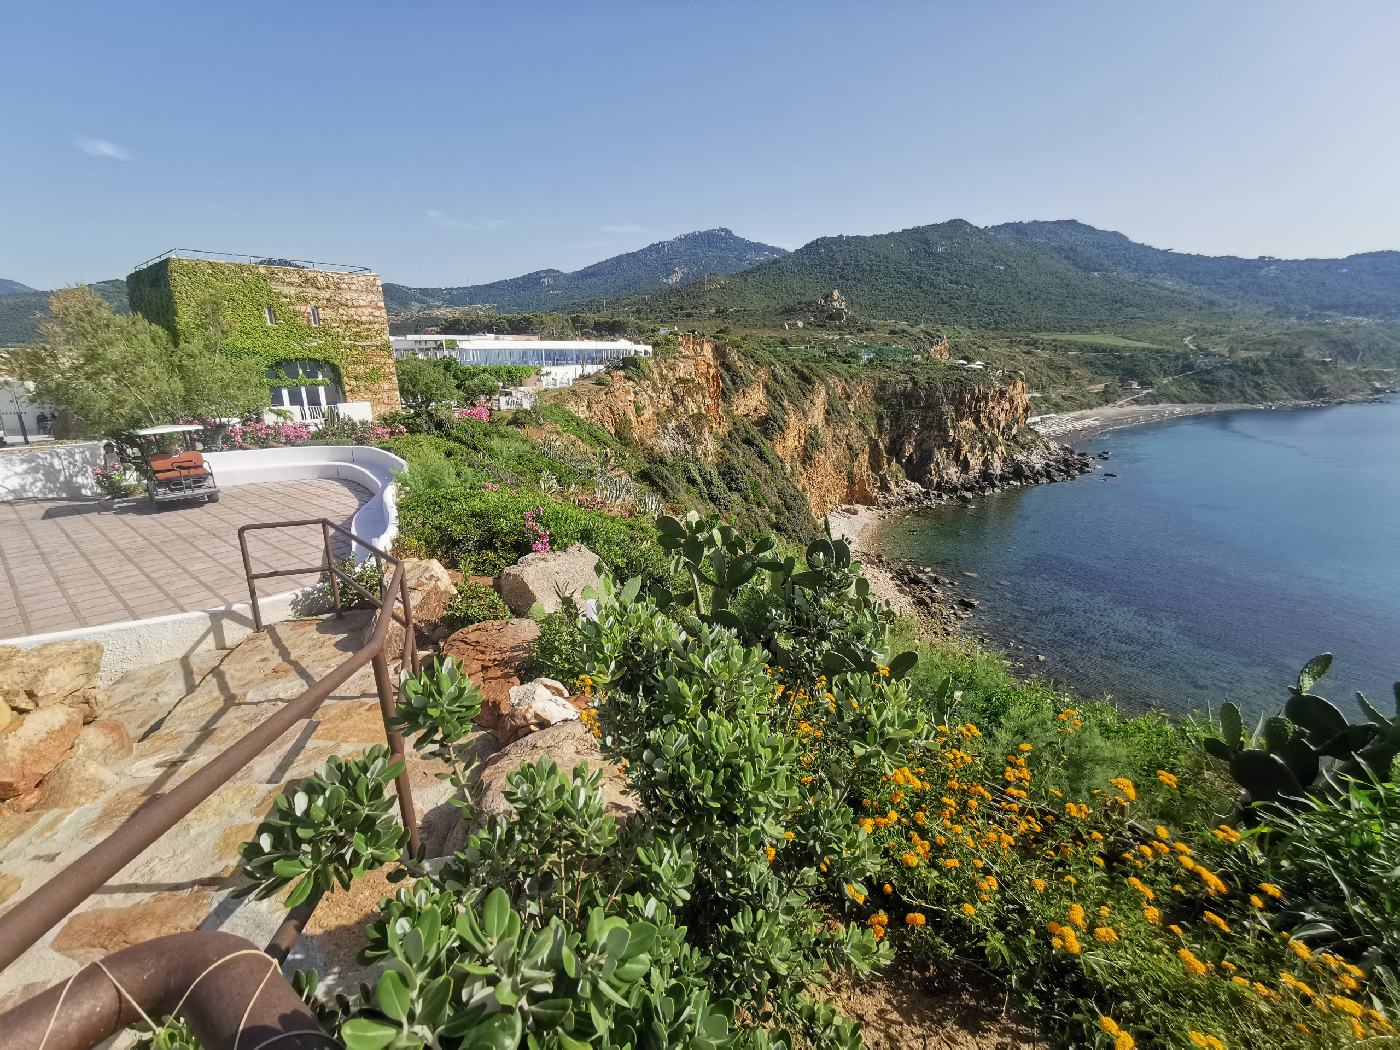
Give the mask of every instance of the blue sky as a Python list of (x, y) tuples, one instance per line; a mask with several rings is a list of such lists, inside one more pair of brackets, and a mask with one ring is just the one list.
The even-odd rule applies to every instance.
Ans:
[(1400, 247), (1400, 4), (1385, 2), (971, 2), (683, 2), (460, 3), (64, 2), (7, 3), (4, 13), (6, 101), (0, 114), (0, 275), (42, 288), (118, 275), (172, 246), (360, 263), (409, 284), (471, 284), (550, 266), (568, 269), (692, 229), (719, 226), (791, 249), (821, 234), (879, 232), (960, 217), (978, 223), (1071, 216), (1164, 247), (1218, 254), (1307, 256)]

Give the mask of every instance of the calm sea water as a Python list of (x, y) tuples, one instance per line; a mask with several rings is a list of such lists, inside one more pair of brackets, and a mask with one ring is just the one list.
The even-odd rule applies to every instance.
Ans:
[(971, 507), (951, 506), (893, 520), (880, 541), (891, 552), (952, 573), (977, 573), (960, 581), (983, 602), (973, 625), (997, 640), (1015, 639), (1048, 659), (1034, 667), (1090, 696), (1107, 692), (1125, 702), (1185, 711), (1233, 699), (1253, 714), (1280, 707), (1298, 668), (1317, 652), (1332, 651), (1337, 659), (1318, 691), (1351, 712), (1358, 689), (1389, 712), (1391, 683), (1400, 678), (1400, 402), (1289, 411), (1248, 411), (1205, 416), (1122, 431), (1079, 443), (1085, 451), (1110, 450), (1112, 458), (1081, 479), (988, 496)]

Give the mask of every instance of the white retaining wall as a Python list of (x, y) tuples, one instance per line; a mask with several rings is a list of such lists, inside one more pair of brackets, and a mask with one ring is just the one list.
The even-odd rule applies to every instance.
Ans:
[(103, 494), (92, 475), (92, 468), (103, 465), (102, 441), (36, 447), (32, 451), (14, 452), (0, 455), (0, 501), (24, 499), (78, 499), (98, 497)]
[[(374, 493), (352, 518), (351, 531), (387, 552), (398, 532), (393, 474), (408, 467), (402, 459), (382, 450), (361, 446), (302, 446), (287, 448), (205, 453), (220, 488), (280, 480), (334, 478), (355, 482)], [(187, 657), (201, 651), (232, 648), (253, 632), (251, 604), (245, 601), (218, 607), (6, 640), (2, 644), (28, 648), (48, 642), (68, 640), (97, 641), (104, 647), (98, 683), (108, 685), (132, 669)], [(265, 625), (292, 619), (295, 599), (315, 588), (306, 588), (262, 598), (259, 605)], [(371, 555), (358, 546), (354, 554), (361, 562)], [(289, 508), (288, 519), (299, 517)]]

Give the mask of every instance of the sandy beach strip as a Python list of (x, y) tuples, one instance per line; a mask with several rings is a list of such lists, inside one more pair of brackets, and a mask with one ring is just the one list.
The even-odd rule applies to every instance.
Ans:
[(879, 528), (892, 512), (890, 509), (868, 506), (844, 506), (831, 511), (828, 516), (832, 535), (849, 543), (855, 556), (862, 561), (862, 572), (870, 582), (872, 595), (888, 603), (897, 615), (917, 615), (917, 609), (913, 600), (885, 569), (869, 560), (881, 552), (875, 542)]
[(1043, 436), (1058, 440), (1080, 440), (1135, 426), (1206, 414), (1249, 409), (1261, 409), (1281, 406), (1237, 403), (1217, 403), (1213, 404), (1181, 404), (1115, 405), (1040, 416), (1031, 420), (1030, 425)]
[(1124, 405), (1113, 405), (1034, 417), (1027, 422), (1043, 436), (1062, 441), (1079, 441), (1134, 426), (1214, 413), (1242, 411), (1289, 410), (1383, 400), (1384, 394), (1368, 394), (1354, 398), (1337, 398), (1256, 403), (1212, 403)]

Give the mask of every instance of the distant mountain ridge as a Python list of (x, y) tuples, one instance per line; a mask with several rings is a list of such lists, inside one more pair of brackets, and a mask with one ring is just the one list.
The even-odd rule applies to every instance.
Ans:
[[(40, 322), (49, 316), (49, 299), (53, 292), (46, 290), (25, 290), (0, 295), (0, 347), (23, 344), (38, 339)], [(90, 287), (119, 313), (129, 312), (125, 279), (113, 279), (93, 283)]]
[(1303, 314), (1327, 313), (1376, 318), (1400, 318), (1400, 251), (1384, 251), (1356, 254), (1338, 259), (1291, 259), (1196, 255), (1161, 249), (1133, 241), (1121, 233), (1103, 230), (1072, 220), (1009, 223), (990, 227), (990, 231), (1050, 250), (1065, 261), (1084, 269), (1118, 272), (1164, 282), (1176, 282), (1278, 311)]
[(824, 237), (749, 270), (729, 276), (705, 279), (678, 290), (635, 296), (619, 306), (630, 314), (661, 317), (730, 317), (739, 323), (820, 316), (819, 298), (837, 288), (859, 318), (1032, 331), (1158, 323), (1189, 319), (1271, 314), (1300, 319), (1328, 315), (1400, 320), (1400, 252), (1371, 253), (1342, 259), (1286, 260), (1184, 255), (1133, 242), (1124, 235), (1072, 221), (1012, 223), (982, 228), (958, 219), (879, 235)]
[(732, 274), (784, 255), (784, 249), (743, 238), (722, 227), (688, 233), (569, 272), (547, 269), (500, 281), (460, 287), (418, 288), (392, 283), (383, 284), (387, 309), (392, 317), (419, 312), (487, 305), (499, 312), (527, 312), (566, 309), (584, 301), (616, 298), (650, 290), (682, 286), (708, 274)]
[(37, 290), (18, 282), (10, 279), (0, 278), (0, 296), (19, 293), (33, 292)]

